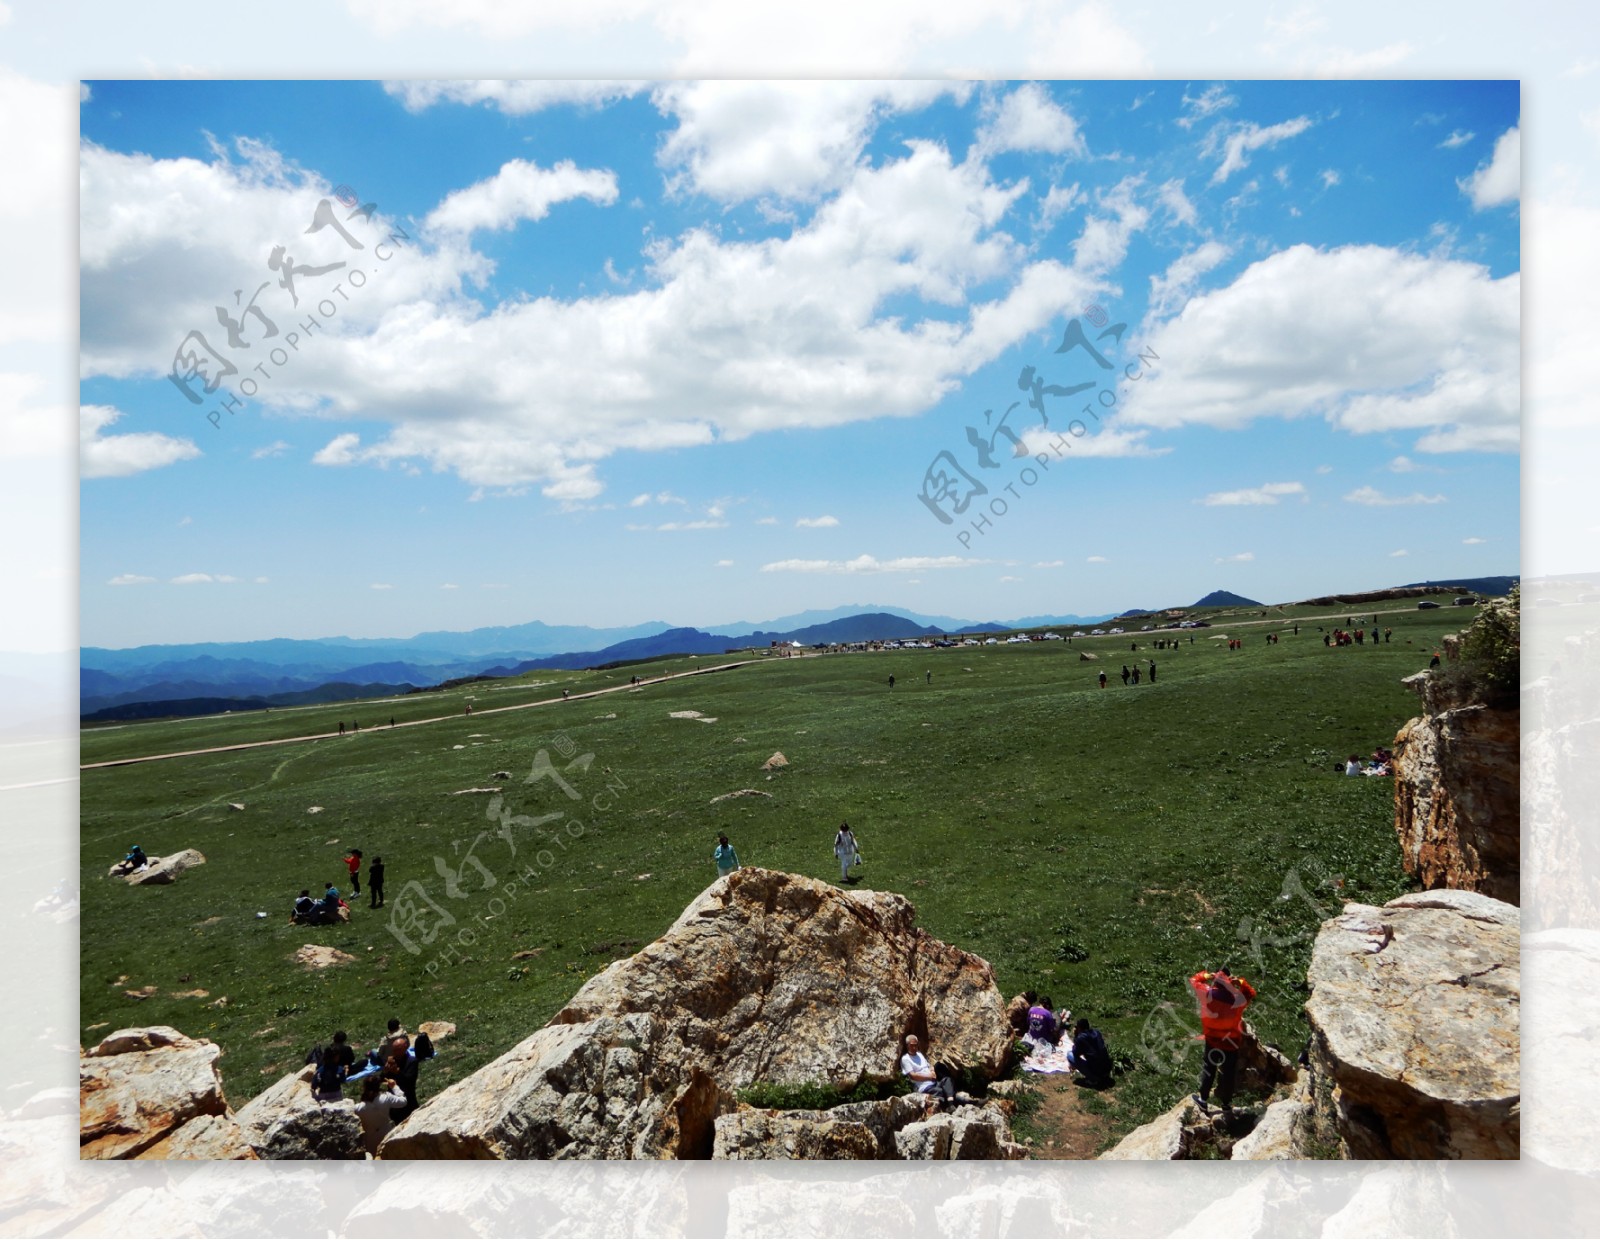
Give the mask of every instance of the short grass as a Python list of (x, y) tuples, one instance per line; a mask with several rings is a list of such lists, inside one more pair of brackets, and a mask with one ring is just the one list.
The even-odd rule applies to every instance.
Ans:
[[(1032, 988), (1092, 1019), (1135, 1064), (1107, 1103), (1121, 1132), (1188, 1093), (1198, 1061), (1187, 975), (1226, 961), (1260, 987), (1254, 1023), (1292, 1056), (1303, 1042), (1304, 974), (1317, 921), (1347, 899), (1380, 903), (1405, 889), (1392, 823), (1392, 781), (1335, 776), (1336, 760), (1390, 741), (1418, 704), (1399, 684), (1470, 612), (1380, 608), (1391, 644), (1325, 649), (1316, 620), (1236, 615), (1170, 651), (1150, 651), (1146, 634), (1044, 644), (777, 659), (629, 691), (627, 680), (725, 661), (684, 658), (605, 672), (552, 674), (401, 700), (86, 731), (83, 762), (336, 729), (339, 717), (362, 719), (358, 735), (82, 772), (81, 1039), (90, 1045), (111, 1028), (160, 1022), (217, 1041), (229, 1100), (237, 1107), (341, 1026), (369, 1045), (389, 1017), (454, 1020), (461, 1031), (429, 1069), (425, 1091), (470, 1073), (541, 1026), (590, 974), (658, 936), (712, 879), (715, 835), (727, 832), (745, 863), (837, 879), (830, 841), (848, 818), (866, 856), (860, 884), (906, 894), (929, 932), (990, 959), (1005, 994)], [(455, 922), (413, 955), (362, 897), (345, 927), (291, 928), (285, 917), (295, 892), (345, 880), (340, 857), (352, 846), (386, 858), (390, 910), (415, 881)], [(102, 875), (136, 841), (153, 855), (198, 847), (209, 861), (168, 887), (129, 888)], [(1098, 670), (1118, 672), (1134, 640), (1159, 666), (1155, 685), (1096, 687)], [(356, 963), (313, 974), (289, 962), (303, 943), (324, 943), (355, 955)], [(500, 808), (519, 818), (502, 837), (488, 795), (451, 793), (492, 784), (495, 771), (512, 771)], [(552, 779), (524, 783), (543, 749), (581, 800), (570, 801)], [(620, 692), (562, 703), (559, 693), (620, 685)], [(769, 778), (759, 767), (776, 750), (792, 764)], [(494, 705), (548, 700), (548, 704), (495, 714)], [(711, 802), (746, 787), (771, 795)], [(389, 729), (388, 717), (442, 721)], [(1243, 651), (1225, 651), (1224, 635), (1244, 637)], [(716, 723), (669, 717), (695, 709)], [(440, 871), (459, 871), (453, 895)]]

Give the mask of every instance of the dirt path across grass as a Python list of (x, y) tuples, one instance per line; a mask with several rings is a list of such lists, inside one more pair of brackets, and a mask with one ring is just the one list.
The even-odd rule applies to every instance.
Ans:
[(1085, 1089), (1072, 1083), (1066, 1076), (1042, 1075), (1029, 1078), (1042, 1103), (1023, 1123), (1024, 1133), (1031, 1138), (1029, 1150), (1035, 1160), (1087, 1160), (1095, 1158), (1100, 1147), (1112, 1130), (1108, 1117), (1092, 1114), (1083, 1104)]
[[(765, 662), (763, 657), (698, 668), (644, 680), (635, 685), (625, 684), (587, 691), (569, 696), (474, 710), (470, 718), (546, 706), (554, 706), (623, 691), (628, 691), (673, 680), (709, 674)], [(360, 736), (359, 732), (349, 733), (327, 732), (158, 754), (135, 756), (81, 764), (80, 770), (115, 767), (169, 759), (339, 738), (343, 736)], [(387, 729), (381, 725), (368, 731), (375, 734), (405, 728), (452, 721), (460, 722), (469, 717), (460, 712), (444, 716), (400, 722)]]

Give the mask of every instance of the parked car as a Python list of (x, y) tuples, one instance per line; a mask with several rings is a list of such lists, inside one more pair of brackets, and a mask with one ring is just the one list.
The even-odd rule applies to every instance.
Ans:
[(1424, 599), (1417, 604), (1418, 609), (1439, 609), (1440, 604), (1434, 601)]
[(1468, 595), (1457, 597), (1453, 600), (1453, 606), (1468, 606), (1475, 605), (1478, 601), (1475, 596)]

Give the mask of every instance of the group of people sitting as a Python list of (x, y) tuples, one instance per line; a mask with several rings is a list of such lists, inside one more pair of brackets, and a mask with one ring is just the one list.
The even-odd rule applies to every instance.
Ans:
[(302, 889), (293, 904), (289, 919), (291, 924), (324, 924), (349, 920), (349, 907), (341, 897), (339, 890), (330, 882), (325, 885), (325, 891), (320, 899), (312, 897), (309, 889)]
[(357, 1056), (344, 1030), (335, 1031), (330, 1045), (314, 1047), (306, 1061), (316, 1065), (311, 1082), (312, 1093), (319, 1097), (342, 1097), (345, 1085), (362, 1082), (357, 1114), (362, 1126), (364, 1147), (372, 1155), (389, 1129), (412, 1113), (418, 1106), (417, 1088), (420, 1063), (435, 1056), (429, 1035), (419, 1032), (414, 1041), (397, 1018), (390, 1018), (384, 1040), (367, 1054), (356, 1071)]
[(1358, 754), (1351, 754), (1343, 765), (1342, 770), (1345, 775), (1388, 776), (1393, 773), (1394, 753), (1380, 744), (1375, 750), (1370, 760), (1364, 764)]
[(1024, 1070), (1047, 1073), (1069, 1072), (1075, 1082), (1099, 1089), (1110, 1085), (1112, 1062), (1102, 1034), (1081, 1017), (1068, 1029), (1073, 1015), (1067, 1010), (1055, 1010), (1048, 995), (1035, 998), (1031, 993), (1024, 996), (1030, 1004), (1025, 1013), (1013, 1016), (1013, 1026), (1021, 1042), (1031, 1051), (1022, 1066)]

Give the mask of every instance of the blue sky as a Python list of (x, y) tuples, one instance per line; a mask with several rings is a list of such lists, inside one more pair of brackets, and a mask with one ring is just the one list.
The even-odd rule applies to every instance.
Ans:
[[(342, 634), (377, 636), (520, 622), (714, 624), (859, 601), (980, 618), (1174, 605), (1220, 587), (1272, 601), (1413, 580), (1519, 571), (1520, 94), (1517, 82), (937, 82), (817, 83), (89, 82), (81, 108), (81, 641), (88, 646)], [(339, 296), (282, 367), (261, 358), (305, 320), (266, 262), (278, 244), (302, 267), (353, 260), (335, 272), (295, 280), (303, 309)], [(189, 330), (242, 365), (197, 406), (167, 379)], [(307, 224), (341, 185), (378, 207), (372, 220), (335, 213), (362, 250)], [(1032, 461), (1001, 440), (986, 470), (965, 432), (1020, 401), (1009, 417)], [(942, 493), (946, 524), (918, 497), (939, 454), (985, 494)], [(241, 304), (256, 299), (280, 335), (241, 315), (243, 349), (229, 349), (215, 307)], [(1047, 432), (1017, 384), (1027, 366), (1047, 385), (1094, 387), (1046, 402)], [(1055, 349), (1075, 319), (1116, 369)], [(217, 411), (260, 360), (270, 373), (233, 413)], [(1065, 430), (1090, 398), (1102, 416)]]

